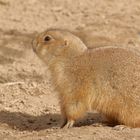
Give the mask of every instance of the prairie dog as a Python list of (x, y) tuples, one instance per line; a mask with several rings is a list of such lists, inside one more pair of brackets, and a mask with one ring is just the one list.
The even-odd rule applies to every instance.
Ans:
[(115, 122), (126, 125), (132, 127), (140, 127), (140, 54), (132, 49), (119, 47), (115, 47), (111, 46), (98, 48), (94, 49), (88, 49), (86, 46), (79, 38), (68, 31), (57, 29), (49, 29), (36, 37), (33, 41), (33, 49), (36, 54), (47, 64), (50, 70), (53, 83), (59, 93), (59, 97), (61, 110), (64, 120), (62, 127), (68, 128), (73, 126), (75, 121), (80, 118), (84, 116), (86, 112), (92, 110), (96, 110), (105, 115), (111, 122)]

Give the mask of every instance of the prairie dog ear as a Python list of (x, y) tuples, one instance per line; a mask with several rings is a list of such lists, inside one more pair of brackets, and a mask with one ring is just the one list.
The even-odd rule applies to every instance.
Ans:
[(65, 46), (68, 46), (69, 44), (68, 40), (65, 40), (64, 43)]

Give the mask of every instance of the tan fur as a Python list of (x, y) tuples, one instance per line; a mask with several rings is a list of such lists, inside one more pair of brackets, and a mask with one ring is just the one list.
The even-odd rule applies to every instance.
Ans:
[[(73, 126), (74, 122), (78, 119), (84, 116), (85, 112), (92, 110), (96, 110), (102, 113), (107, 116), (110, 121), (116, 122), (133, 127), (140, 127), (140, 53), (130, 48), (112, 47), (113, 46), (97, 48), (92, 50), (87, 48), (82, 41), (71, 33), (67, 31), (52, 29), (45, 32), (36, 37), (33, 43), (33, 49), (36, 53), (48, 66), (50, 70), (53, 83), (57, 90), (59, 94), (60, 103), (62, 114), (64, 118), (64, 122), (63, 126), (67, 128)], [(48, 41), (45, 41), (44, 38), (49, 35), (52, 38)]]

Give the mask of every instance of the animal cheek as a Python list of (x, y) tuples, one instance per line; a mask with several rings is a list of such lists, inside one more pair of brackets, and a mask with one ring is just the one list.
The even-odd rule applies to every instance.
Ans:
[(48, 51), (47, 50), (46, 48), (40, 48), (40, 55), (42, 56), (46, 56)]

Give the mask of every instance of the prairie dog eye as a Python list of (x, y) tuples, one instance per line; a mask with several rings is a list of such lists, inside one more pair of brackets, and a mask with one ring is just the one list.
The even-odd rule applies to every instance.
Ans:
[(44, 41), (47, 42), (51, 40), (52, 38), (52, 37), (48, 35), (44, 37)]

